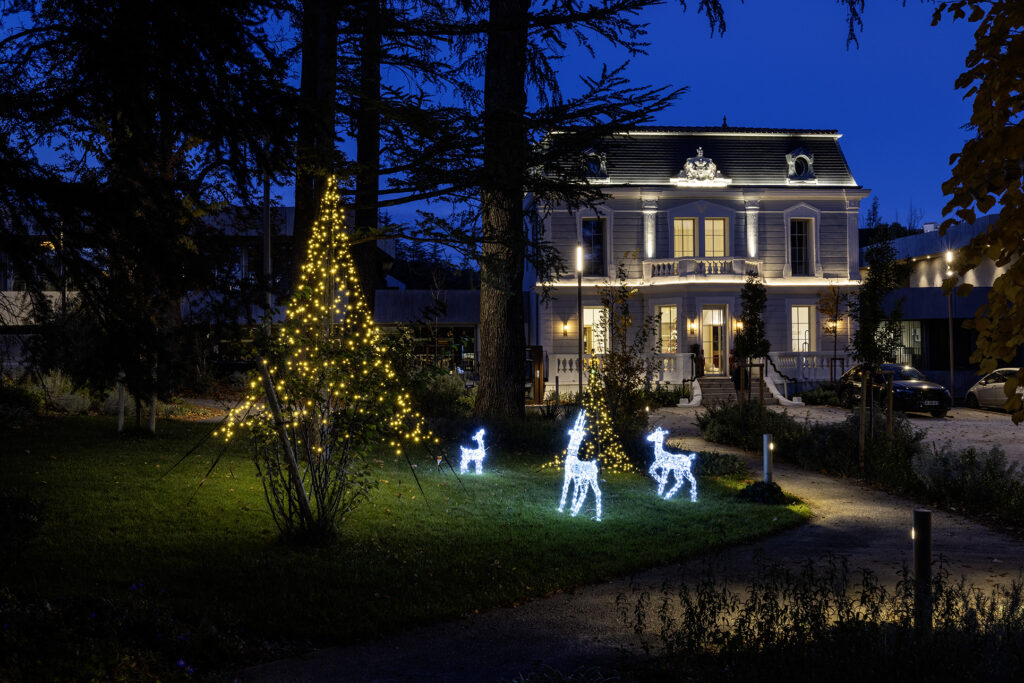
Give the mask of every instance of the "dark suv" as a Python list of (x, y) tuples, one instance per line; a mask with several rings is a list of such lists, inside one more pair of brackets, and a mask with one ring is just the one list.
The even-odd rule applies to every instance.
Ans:
[[(927, 379), (925, 375), (909, 365), (891, 364), (882, 364), (872, 377), (872, 395), (876, 404), (888, 405), (888, 373), (892, 372), (893, 382), (893, 410), (905, 412), (927, 412), (936, 417), (944, 417), (952, 405), (952, 398), (946, 388)], [(841, 403), (845, 406), (852, 406), (860, 402), (863, 365), (857, 365), (840, 377), (839, 394)]]

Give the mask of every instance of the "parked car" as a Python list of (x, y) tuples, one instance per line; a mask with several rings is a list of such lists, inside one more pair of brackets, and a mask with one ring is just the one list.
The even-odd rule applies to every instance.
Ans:
[[(910, 412), (927, 412), (936, 417), (944, 417), (952, 405), (951, 395), (945, 387), (929, 380), (918, 370), (908, 365), (892, 364), (883, 364), (872, 376), (872, 395), (876, 403), (887, 407), (888, 399), (888, 373), (892, 372), (893, 382), (893, 406), (895, 411)], [(844, 374), (840, 379), (839, 394), (841, 403), (845, 406), (853, 406), (861, 400), (862, 373), (863, 365), (857, 365)]]
[[(1004, 392), (1004, 385), (1007, 379), (1018, 374), (1019, 368), (1000, 368), (988, 374), (971, 387), (967, 392), (965, 399), (966, 406), (972, 408), (997, 408), (1001, 409), (1006, 402), (1007, 398)], [(1018, 394), (1024, 393), (1024, 386), (1018, 386), (1016, 390)]]

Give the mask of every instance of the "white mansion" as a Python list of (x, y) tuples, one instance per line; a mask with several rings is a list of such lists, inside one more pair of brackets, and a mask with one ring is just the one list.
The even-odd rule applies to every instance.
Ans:
[(585, 360), (604, 351), (599, 290), (615, 280), (617, 265), (623, 264), (645, 315), (659, 315), (663, 371), (657, 379), (677, 382), (690, 378), (702, 356), (704, 375), (726, 375), (740, 306), (740, 291), (749, 270), (757, 273), (767, 288), (766, 330), (775, 364), (786, 374), (807, 379), (827, 379), (834, 345), (841, 357), (849, 339), (849, 322), (841, 320), (835, 339), (816, 307), (818, 296), (833, 284), (845, 292), (859, 285), (858, 224), (860, 201), (869, 194), (853, 177), (838, 143), (840, 134), (830, 130), (779, 130), (721, 127), (641, 127), (610, 139), (593, 157), (591, 182), (601, 183), (610, 197), (597, 211), (554, 207), (545, 220), (546, 234), (574, 269), (578, 244), (583, 248), (582, 321), (577, 310), (578, 284), (575, 270), (552, 284), (553, 299), (537, 308), (532, 342), (546, 350), (546, 389), (553, 390), (557, 376), (562, 391), (575, 391), (577, 384), (578, 335), (582, 330)]

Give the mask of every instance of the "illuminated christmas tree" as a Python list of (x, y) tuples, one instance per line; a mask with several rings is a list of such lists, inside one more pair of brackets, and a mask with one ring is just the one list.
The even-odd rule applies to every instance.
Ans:
[(590, 432), (583, 445), (584, 460), (599, 460), (605, 470), (616, 472), (632, 472), (637, 470), (630, 462), (615, 431), (605, 396), (605, 386), (595, 373), (591, 372), (587, 390), (584, 395), (583, 405), (590, 422)]
[(231, 413), (221, 434), (229, 439), (238, 426), (248, 427), (254, 444), (254, 457), (275, 520), (284, 536), (317, 541), (333, 537), (346, 514), (366, 498), (374, 480), (369, 474), (366, 457), (386, 443), (401, 457), (406, 444), (436, 441), (413, 408), (389, 361), (369, 309), (360, 291), (334, 179), (330, 178), (310, 240), (307, 256), (272, 353), (258, 367), (259, 379), (252, 381), (247, 398)]
[[(583, 409), (587, 417), (587, 433), (584, 439), (580, 460), (584, 461), (599, 460), (603, 468), (616, 472), (634, 472), (638, 470), (630, 463), (613, 426), (605, 395), (604, 383), (591, 371), (587, 389), (583, 398)], [(544, 467), (562, 467), (568, 451), (563, 451), (560, 457), (544, 465)]]

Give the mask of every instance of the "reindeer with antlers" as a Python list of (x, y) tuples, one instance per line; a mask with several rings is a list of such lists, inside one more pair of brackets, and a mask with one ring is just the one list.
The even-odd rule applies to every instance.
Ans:
[(566, 457), (564, 465), (564, 480), (561, 500), (558, 508), (559, 512), (563, 511), (570, 485), (574, 486), (572, 502), (570, 509), (572, 516), (576, 516), (581, 509), (589, 489), (593, 489), (595, 498), (596, 510), (595, 520), (600, 522), (602, 513), (601, 500), (601, 491), (598, 485), (598, 469), (596, 461), (582, 461), (578, 459), (577, 453), (585, 435), (585, 411), (581, 411), (573, 427), (568, 433), (570, 437), (570, 441), (566, 451)]
[(664, 439), (668, 432), (660, 427), (658, 427), (646, 437), (648, 441), (653, 441), (655, 448), (655, 457), (649, 472), (659, 484), (657, 492), (660, 497), (665, 489), (670, 474), (674, 475), (675, 485), (663, 496), (666, 500), (672, 497), (682, 485), (684, 479), (689, 482), (691, 503), (697, 501), (697, 483), (691, 471), (692, 462), (697, 457), (695, 452), (683, 453), (674, 453), (664, 450), (663, 445)]
[(483, 439), (485, 431), (482, 427), (472, 438), (477, 442), (477, 447), (473, 448), (461, 447), (461, 452), (460, 473), (464, 474), (468, 472), (470, 463), (475, 465), (475, 473), (479, 475), (482, 470), (482, 463), (485, 453)]

